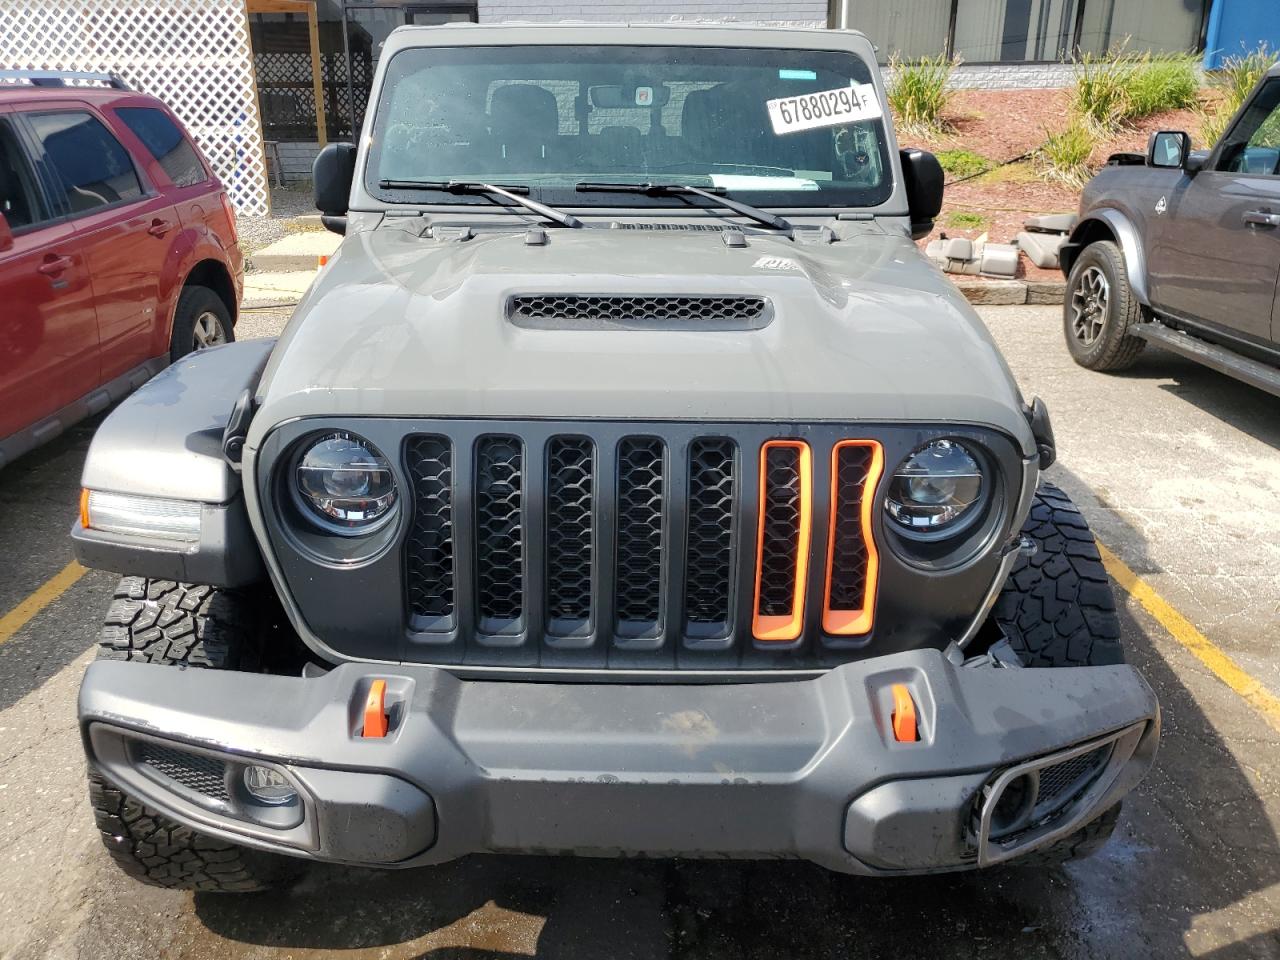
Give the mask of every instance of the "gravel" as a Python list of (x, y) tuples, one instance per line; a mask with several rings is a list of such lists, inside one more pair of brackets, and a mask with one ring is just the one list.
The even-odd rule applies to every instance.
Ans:
[(237, 229), (242, 250), (248, 257), (290, 233), (314, 229), (321, 229), (309, 186), (301, 189), (289, 187), (273, 188), (271, 192), (271, 217), (237, 217)]

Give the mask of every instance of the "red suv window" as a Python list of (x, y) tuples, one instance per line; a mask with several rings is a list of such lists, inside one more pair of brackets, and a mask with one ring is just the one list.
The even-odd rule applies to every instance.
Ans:
[(175, 186), (184, 187), (206, 182), (208, 176), (195, 150), (172, 119), (159, 109), (142, 107), (122, 107), (115, 110), (116, 114), (158, 162)]
[(100, 121), (88, 113), (76, 111), (27, 114), (27, 116), (58, 179), (59, 199), (73, 216), (96, 208), (139, 199), (143, 191), (131, 159), (123, 146)]

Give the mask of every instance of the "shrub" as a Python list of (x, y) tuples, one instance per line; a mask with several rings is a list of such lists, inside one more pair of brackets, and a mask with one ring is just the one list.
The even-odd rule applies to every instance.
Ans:
[(977, 229), (986, 225), (987, 217), (979, 213), (966, 211), (952, 211), (946, 215), (946, 226), (958, 229)]
[(1077, 62), (1076, 81), (1071, 98), (1072, 111), (1097, 133), (1108, 134), (1130, 121), (1165, 111), (1195, 105), (1199, 84), (1194, 58), (1188, 55), (1148, 54), (1101, 58), (1087, 54)]
[(1225, 131), (1227, 123), (1240, 107), (1261, 78), (1277, 58), (1277, 53), (1270, 50), (1265, 42), (1243, 55), (1225, 58), (1221, 68), (1208, 74), (1209, 86), (1220, 94), (1215, 102), (1199, 110), (1199, 141), (1202, 146), (1211, 147), (1217, 142)]
[(991, 169), (994, 165), (989, 159), (971, 150), (965, 149), (955, 149), (937, 152), (936, 156), (943, 169), (948, 173), (958, 178), (965, 178), (975, 176)]
[(944, 114), (951, 97), (948, 84), (952, 70), (958, 61), (942, 54), (933, 58), (923, 57), (917, 60), (900, 60), (896, 55), (890, 59), (891, 76), (887, 89), (887, 98), (899, 129), (916, 136), (925, 136), (945, 130)]
[(1077, 188), (1081, 187), (1091, 178), (1089, 159), (1095, 139), (1085, 123), (1078, 117), (1073, 119), (1064, 130), (1054, 133), (1045, 130), (1046, 138), (1038, 153), (1046, 176)]

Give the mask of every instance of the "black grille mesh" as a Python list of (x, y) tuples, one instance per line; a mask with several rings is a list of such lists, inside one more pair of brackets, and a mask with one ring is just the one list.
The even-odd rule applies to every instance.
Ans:
[(436, 619), (454, 614), (454, 540), (452, 487), (453, 459), (451, 445), (446, 437), (431, 435), (421, 435), (410, 438), (406, 446), (407, 463), (414, 490), (414, 514), (407, 545), (408, 567), (408, 583), (407, 594), (411, 617)]
[(585, 620), (590, 617), (592, 590), (594, 462), (592, 441), (583, 437), (554, 437), (549, 444), (547, 468), (547, 616), (550, 621)]
[(688, 534), (686, 561), (686, 618), (689, 623), (706, 624), (727, 623), (729, 617), (734, 535), (734, 505), (737, 489), (735, 446), (732, 440), (722, 438), (701, 438), (690, 444)]
[(765, 616), (789, 616), (794, 602), (797, 553), (799, 544), (801, 495), (800, 451), (793, 447), (776, 446), (766, 449), (763, 481), (765, 489), (758, 614)]
[(664, 452), (662, 440), (650, 437), (627, 437), (620, 442), (618, 456), (617, 561), (616, 576), (616, 613), (618, 621), (655, 623), (659, 620), (661, 602), (664, 504)]
[(172, 748), (145, 741), (138, 745), (138, 759), (162, 775), (201, 795), (225, 803), (230, 801), (226, 784), (226, 764), (219, 759)]
[(523, 472), (523, 453), (520, 439), (510, 436), (485, 436), (477, 444), (475, 502), (476, 532), (477, 606), (482, 628), (492, 627), (492, 621), (516, 620), (522, 616), (524, 599), (523, 582), (524, 534), (522, 514)]
[(862, 504), (868, 472), (873, 455), (871, 447), (858, 445), (847, 445), (839, 448), (836, 457), (837, 476), (835, 494), (834, 534), (829, 605), (832, 610), (860, 610), (864, 606), (868, 572), (868, 556), (862, 526)]
[(764, 313), (767, 304), (765, 298), (749, 296), (515, 296), (511, 302), (512, 318), (528, 321), (584, 321), (626, 323), (664, 321), (733, 321), (748, 322), (758, 320)]
[(1039, 775), (1039, 785), (1036, 804), (1037, 812), (1041, 814), (1070, 801), (1087, 783), (1093, 774), (1101, 768), (1110, 750), (1109, 744), (1042, 769)]

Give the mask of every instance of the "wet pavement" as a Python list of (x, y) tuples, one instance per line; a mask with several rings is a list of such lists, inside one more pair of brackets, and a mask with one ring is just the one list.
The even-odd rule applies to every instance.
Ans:
[[(170, 892), (144, 887), (119, 875), (99, 845), (84, 796), (83, 765), (74, 720), (76, 688), (115, 578), (90, 571), (0, 648), (0, 957), (257, 957), (442, 958), (854, 958), (869, 957), (1133, 958), (1137, 957), (1280, 958), (1280, 734), (1131, 600), (1122, 596), (1125, 647), (1162, 699), (1165, 733), (1156, 769), (1127, 802), (1115, 837), (1096, 858), (1052, 870), (1015, 869), (929, 878), (870, 880), (839, 876), (802, 863), (599, 860), (480, 856), (439, 867), (389, 873), (316, 866), (289, 892), (235, 897)], [(1050, 402), (1062, 458), (1052, 477), (1076, 497), (1108, 546), (1266, 687), (1280, 694), (1280, 660), (1272, 650), (1280, 608), (1280, 402), (1172, 356), (1153, 354), (1125, 377), (1103, 377), (1072, 366), (1061, 344), (1057, 308), (989, 308), (983, 312), (1025, 391)], [(90, 423), (0, 473), (0, 617), (63, 567)], [(263, 317), (254, 329), (269, 333), (273, 317)]]

